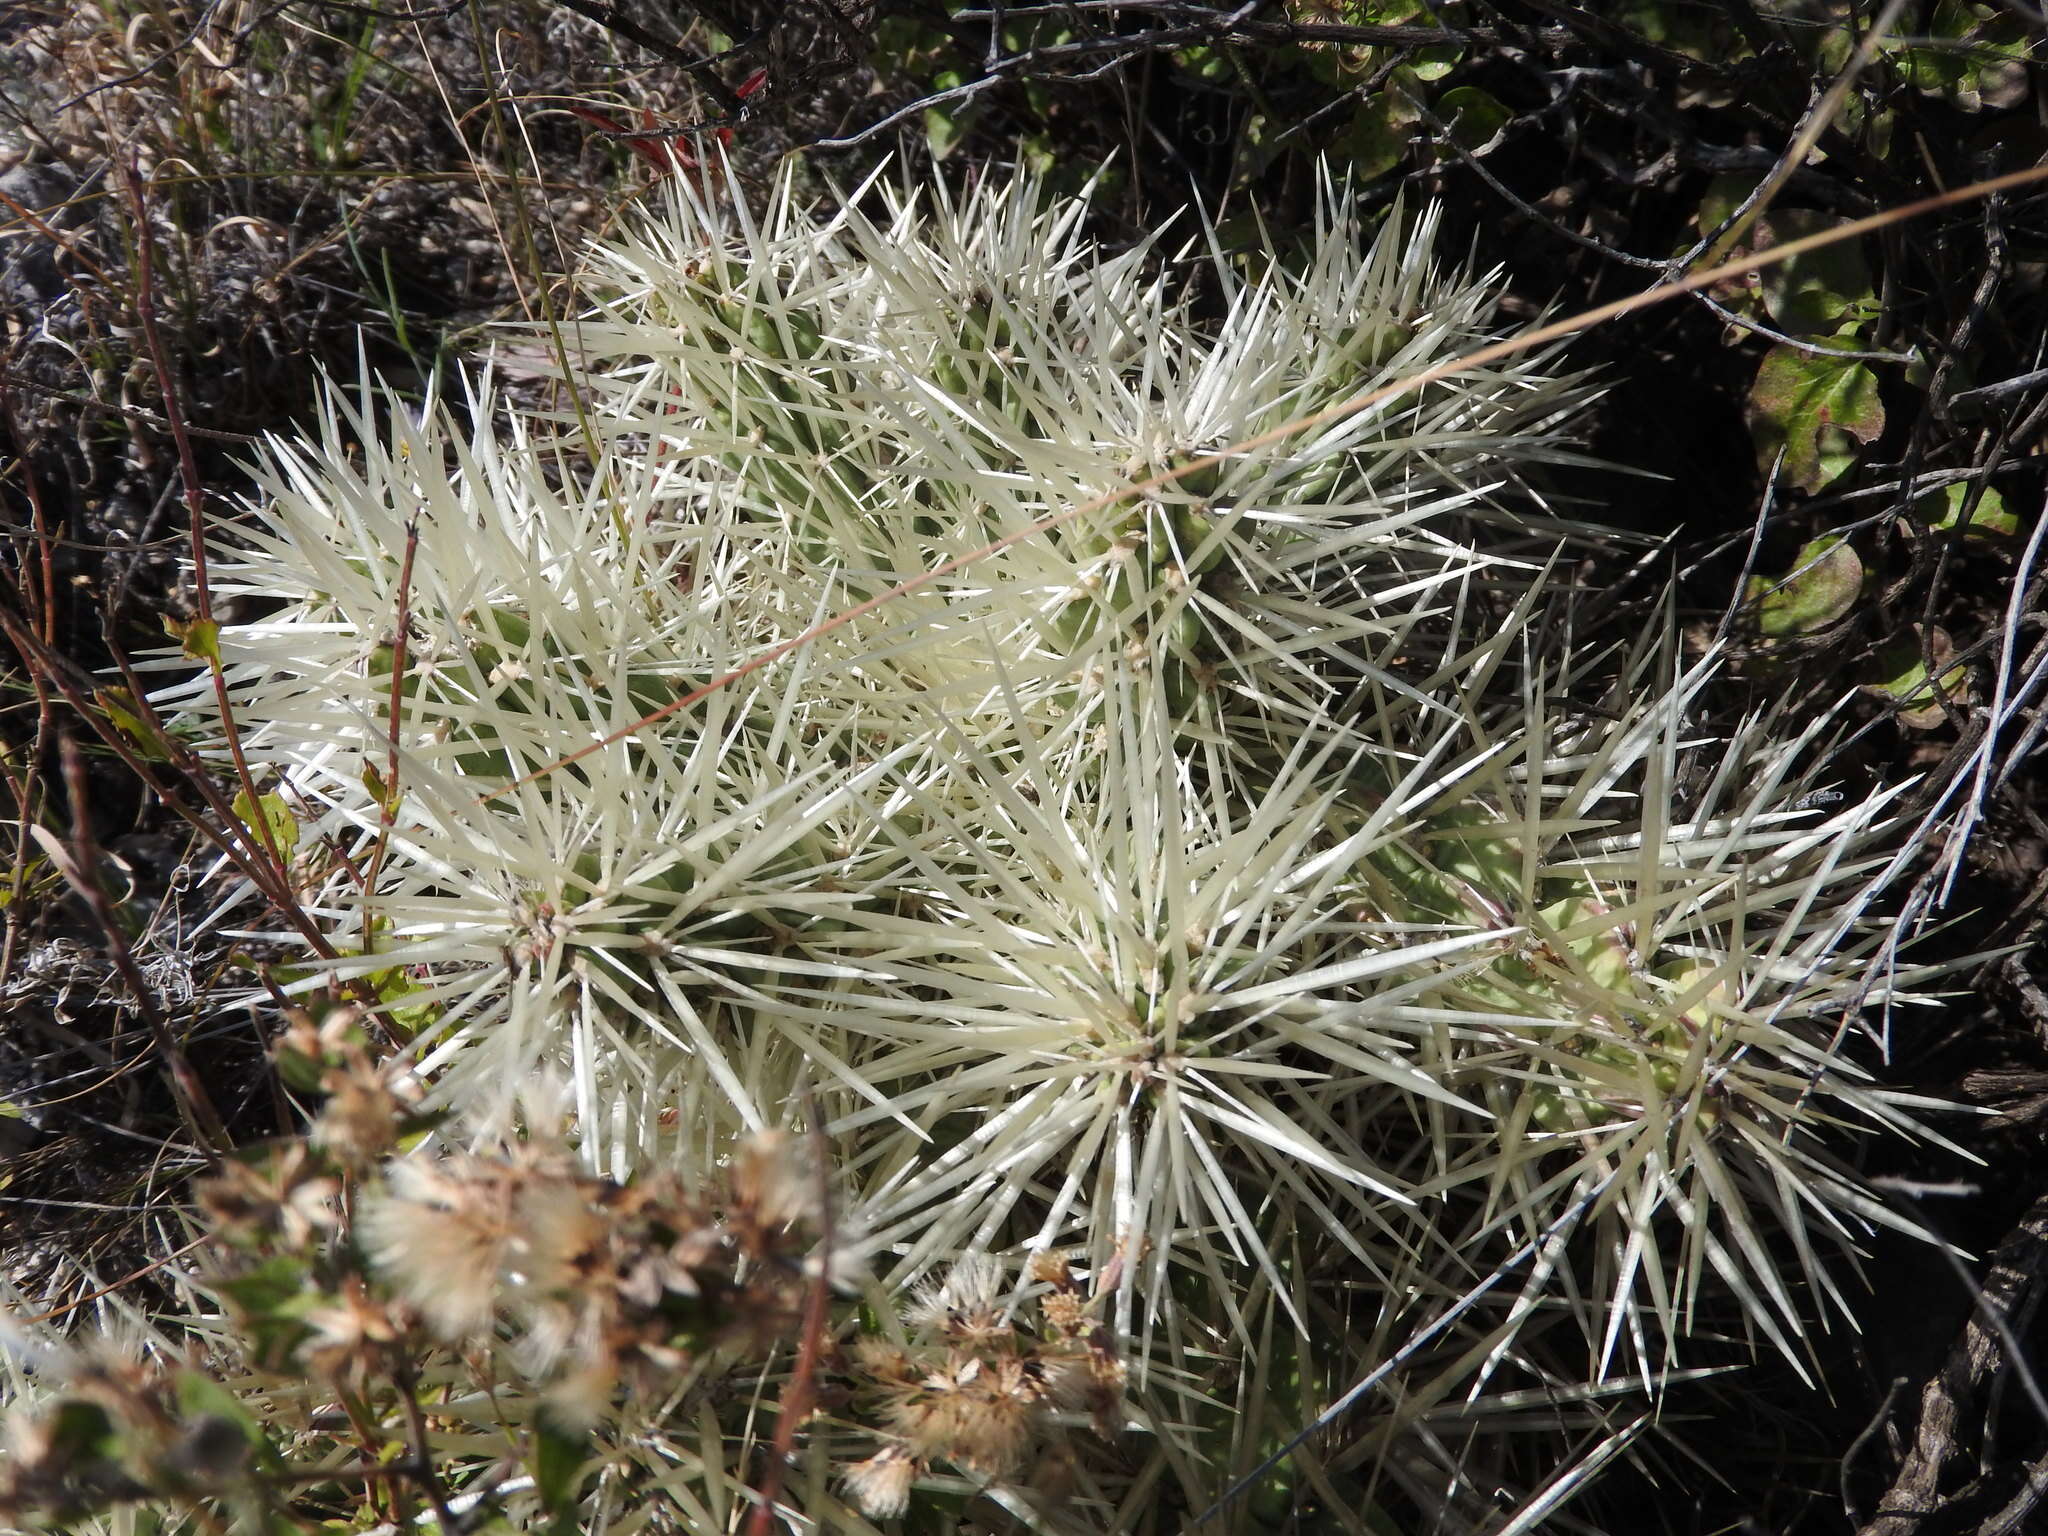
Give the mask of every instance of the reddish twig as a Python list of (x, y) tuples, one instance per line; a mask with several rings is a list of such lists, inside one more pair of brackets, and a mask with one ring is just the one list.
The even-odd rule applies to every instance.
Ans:
[(768, 1536), (799, 1426), (808, 1418), (816, 1398), (816, 1385), (829, 1319), (830, 1280), (834, 1234), (829, 1173), (829, 1150), (816, 1108), (806, 1096), (805, 1112), (809, 1122), (818, 1183), (819, 1265), (808, 1290), (796, 1360), (790, 1381), (782, 1394), (769, 1459), (749, 1522), (747, 1536)]
[(211, 678), (227, 747), (238, 782), (251, 807), (251, 833), (282, 876), (287, 866), (266, 817), (261, 814), (260, 795), (244, 753), (218, 651), (218, 625), (213, 613), (205, 541), (206, 526), (204, 492), (191, 439), (185, 427), (174, 378), (155, 321), (152, 246), (144, 184), (132, 161), (124, 169), (136, 221), (137, 279), (135, 302), (140, 331), (163, 397), (164, 412), (176, 450), (188, 515), (194, 593), (199, 625), (204, 626), (201, 649)]
[[(653, 112), (642, 108), (640, 128), (635, 129), (608, 114), (571, 102), (566, 109), (573, 115), (605, 131), (652, 166), (658, 176), (667, 176), (678, 169), (695, 170), (701, 166), (693, 142), (703, 129), (685, 129), (675, 133), (659, 130)], [(757, 68), (734, 90), (735, 99), (743, 103), (767, 82), (767, 70)], [(730, 144), (734, 132), (730, 125), (712, 130), (720, 145)]]
[[(327, 961), (340, 956), (297, 899), (284, 873), (251, 847), (252, 834), (196, 756), (165, 729), (121, 657), (116, 658), (130, 684), (124, 704), (132, 709), (153, 747), (164, 754), (183, 782), (204, 802), (213, 820), (185, 803), (71, 673), (74, 665), (33, 636), (5, 605), (0, 603), (0, 625), (33, 676), (50, 680), (67, 702), (163, 806), (182, 819), (231, 863), (258, 893), (294, 928), (312, 953)], [(381, 1017), (381, 1001), (360, 980), (347, 984), (352, 996), (384, 1033), (387, 1046), (394, 1043)]]
[(379, 807), (379, 834), (372, 847), (369, 865), (360, 877), (364, 900), (363, 944), (366, 955), (374, 946), (374, 926), (371, 920), (377, 880), (395, 820), (401, 770), (400, 741), (404, 679), (409, 663), (410, 599), (412, 578), (418, 546), (418, 520), (416, 516), (407, 522), (406, 541), (399, 575), (387, 718), (387, 752), (384, 779), (377, 787)]

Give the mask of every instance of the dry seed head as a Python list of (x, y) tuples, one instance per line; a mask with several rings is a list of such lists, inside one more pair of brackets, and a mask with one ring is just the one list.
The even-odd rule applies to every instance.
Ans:
[(918, 1474), (918, 1461), (908, 1448), (891, 1445), (872, 1456), (847, 1468), (841, 1474), (841, 1484), (864, 1514), (874, 1519), (892, 1519), (903, 1515), (907, 1509), (910, 1492)]
[(299, 1349), (300, 1358), (318, 1377), (360, 1394), (370, 1381), (385, 1378), (408, 1358), (404, 1347), (415, 1320), (402, 1304), (386, 1303), (373, 1297), (358, 1276), (346, 1277), (338, 1304), (308, 1312), (304, 1318), (314, 1335)]
[(258, 1155), (258, 1161), (231, 1159), (222, 1164), (218, 1173), (197, 1182), (194, 1192), (211, 1232), (231, 1242), (253, 1245), (273, 1236), (289, 1249), (306, 1248), (316, 1235), (337, 1225), (340, 1183), (322, 1170), (305, 1144), (291, 1141), (275, 1151)]
[[(1045, 1501), (1058, 1502), (1071, 1482), (1073, 1466), (1061, 1413), (1084, 1409), (1093, 1417), (1098, 1433), (1115, 1431), (1124, 1379), (1106, 1330), (1084, 1343), (1065, 1337), (1046, 1319), (1026, 1320), (1036, 1307), (1026, 1299), (1020, 1317), (999, 1327), (963, 1326), (963, 1318), (993, 1318), (1005, 1266), (984, 1254), (961, 1260), (943, 1283), (926, 1286), (904, 1306), (918, 1341), (908, 1350), (873, 1336), (856, 1337), (845, 1354), (858, 1402), (864, 1402), (883, 1444), (879, 1453), (845, 1473), (846, 1485), (871, 1513), (889, 1505), (898, 1484), (905, 1488), (934, 1463), (951, 1465), (980, 1481), (1004, 1483)], [(1051, 1299), (1073, 1299), (1070, 1292), (1055, 1292)]]
[(324, 1073), (319, 1086), (326, 1097), (309, 1139), (351, 1169), (365, 1169), (395, 1149), (403, 1122), (419, 1105), (423, 1093), (416, 1079), (405, 1069), (377, 1065), (360, 1046), (348, 1045), (343, 1048), (343, 1064)]
[(989, 1254), (970, 1254), (955, 1262), (942, 1281), (921, 1281), (904, 1316), (911, 1327), (973, 1349), (1010, 1337), (1011, 1331), (999, 1304), (1004, 1272), (1003, 1262)]
[(456, 1342), (489, 1328), (496, 1310), (500, 1270), (518, 1234), (510, 1181), (487, 1172), (478, 1177), (461, 1164), (439, 1165), (411, 1158), (390, 1164), (388, 1189), (365, 1203), (356, 1228), (374, 1265), (439, 1336)]

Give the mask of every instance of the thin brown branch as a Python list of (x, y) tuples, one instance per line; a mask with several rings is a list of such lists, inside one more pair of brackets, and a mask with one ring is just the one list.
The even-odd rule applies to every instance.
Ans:
[(808, 1289), (798, 1349), (792, 1375), (780, 1401), (768, 1464), (748, 1524), (748, 1536), (771, 1536), (773, 1517), (798, 1429), (809, 1416), (816, 1399), (816, 1387), (829, 1321), (830, 1279), (835, 1237), (831, 1200), (829, 1149), (815, 1104), (805, 1101), (818, 1186), (818, 1267)]
[(392, 1378), (405, 1406), (409, 1446), (418, 1484), (423, 1488), (438, 1523), (437, 1529), (444, 1536), (454, 1536), (463, 1528), (448, 1503), (447, 1496), (431, 1457), (431, 1443), (425, 1415), (418, 1401), (418, 1380), (409, 1365), (393, 1371)]
[[(85, 410), (117, 416), (168, 432), (171, 426), (165, 418), (144, 408), (103, 401), (73, 392), (53, 388), (0, 369), (0, 385), (31, 390), (46, 398)], [(261, 439), (252, 435), (202, 428), (188, 424), (185, 429), (192, 436), (244, 446), (259, 443)]]
[[(40, 823), (43, 810), (43, 779), (54, 720), (54, 706), (47, 679), (30, 668), (30, 683), (36, 697), (36, 722), (28, 763), (18, 771), (10, 753), (5, 769), (16, 800), (16, 837), (9, 870), (10, 885), (3, 939), (0, 943), (0, 982), (12, 977), (20, 939), (22, 918), (29, 904), (22, 900), (29, 867), (29, 828)], [(56, 622), (55, 538), (41, 492), (41, 483), (13, 408), (12, 391), (0, 386), (0, 423), (16, 448), (36, 546), (36, 579), (18, 581), (18, 593), (29, 609), (27, 616), (44, 646), (53, 644)]]
[(145, 347), (157, 378), (176, 453), (187, 506), (195, 604), (203, 634), (204, 657), (221, 717), (224, 739), (241, 788), (251, 808), (251, 832), (281, 876), (286, 877), (287, 866), (268, 821), (260, 812), (260, 793), (244, 753), (218, 649), (218, 624), (213, 613), (205, 539), (207, 524), (203, 483), (180, 406), (175, 379), (156, 324), (151, 231), (144, 182), (132, 161), (124, 169), (134, 216), (137, 259), (136, 312)]
[(404, 553), (399, 574), (387, 715), (387, 754), (383, 782), (376, 787), (379, 807), (379, 834), (372, 847), (368, 868), (360, 876), (364, 902), (363, 942), (366, 952), (374, 947), (376, 926), (371, 918), (379, 873), (388, 848), (398, 802), (401, 771), (400, 739), (404, 683), (409, 663), (412, 580), (419, 540), (418, 517), (408, 520)]
[(101, 854), (91, 831), (90, 800), (83, 755), (68, 734), (60, 741), (60, 755), (70, 806), (72, 833), (69, 858), (57, 861), (67, 881), (86, 903), (100, 931), (110, 959), (129, 990), (132, 1006), (151, 1036), (183, 1118), (199, 1146), (213, 1162), (230, 1144), (225, 1125), (158, 1006), (154, 993), (136, 963), (123, 928), (97, 875)]
[[(74, 712), (86, 721), (160, 804), (182, 819), (231, 862), (245, 879), (299, 934), (314, 954), (329, 961), (339, 956), (297, 899), (286, 877), (252, 847), (253, 835), (196, 757), (163, 727), (134, 676), (117, 657), (130, 688), (124, 702), (132, 707), (154, 748), (162, 752), (181, 779), (205, 804), (214, 821), (189, 806), (96, 702), (90, 678), (82, 683), (72, 675), (75, 665), (40, 642), (4, 604), (0, 604), (0, 631), (6, 634), (32, 675), (49, 679)], [(372, 1017), (379, 1017), (380, 1001), (359, 981), (350, 988)]]

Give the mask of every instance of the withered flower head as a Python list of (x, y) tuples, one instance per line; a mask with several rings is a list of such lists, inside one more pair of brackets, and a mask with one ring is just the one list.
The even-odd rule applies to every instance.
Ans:
[(306, 1246), (316, 1233), (332, 1228), (338, 1220), (334, 1203), (339, 1193), (338, 1181), (322, 1172), (306, 1144), (294, 1141), (250, 1161), (234, 1159), (223, 1162), (218, 1172), (196, 1183), (196, 1197), (213, 1235), (233, 1244), (253, 1245), (274, 1236), (292, 1250)]
[(463, 1339), (488, 1328), (494, 1315), (500, 1272), (514, 1234), (510, 1188), (505, 1180), (460, 1162), (440, 1164), (409, 1160), (391, 1164), (388, 1189), (366, 1201), (358, 1220), (358, 1232), (377, 1268), (393, 1282), (402, 1297), (418, 1309), (431, 1329), (445, 1339)]
[(1012, 1338), (1013, 1331), (999, 1304), (1005, 1271), (1001, 1261), (987, 1254), (968, 1254), (955, 1264), (942, 1282), (918, 1287), (904, 1317), (912, 1327), (937, 1334), (971, 1349), (998, 1345)]
[(383, 1302), (373, 1297), (359, 1277), (348, 1277), (335, 1305), (307, 1312), (305, 1320), (315, 1332), (300, 1348), (300, 1357), (309, 1369), (322, 1378), (360, 1393), (368, 1382), (389, 1372), (403, 1356), (402, 1346), (412, 1320), (403, 1304)]
[(891, 1445), (885, 1447), (874, 1456), (846, 1468), (841, 1477), (842, 1486), (865, 1515), (876, 1519), (895, 1518), (905, 1514), (911, 1487), (918, 1473), (917, 1459), (906, 1448)]
[(328, 1069), (321, 1075), (320, 1088), (328, 1097), (312, 1129), (311, 1140), (351, 1168), (364, 1169), (396, 1148), (406, 1117), (415, 1110), (422, 1095), (418, 1084), (410, 1075), (377, 1065), (359, 1046), (344, 1049), (342, 1065)]

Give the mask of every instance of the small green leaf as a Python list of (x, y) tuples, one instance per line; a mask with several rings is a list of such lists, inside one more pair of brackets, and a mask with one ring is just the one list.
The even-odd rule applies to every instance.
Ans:
[(278, 1470), (279, 1460), (257, 1420), (245, 1403), (220, 1383), (195, 1370), (182, 1370), (176, 1378), (177, 1399), (182, 1415), (191, 1420), (210, 1420), (230, 1425), (239, 1433), (258, 1462), (268, 1471)]
[(1463, 58), (1464, 48), (1461, 44), (1428, 45), (1417, 49), (1409, 56), (1409, 65), (1414, 71), (1417, 78), (1426, 81), (1433, 81), (1448, 75)]
[(1852, 548), (1837, 536), (1825, 535), (1802, 547), (1786, 575), (1775, 581), (1762, 577), (1751, 577), (1745, 589), (1745, 607), (1753, 611), (1758, 631), (1768, 638), (1812, 634), (1839, 621), (1852, 609), (1862, 592), (1863, 566)]
[(944, 161), (956, 147), (965, 130), (953, 114), (938, 108), (931, 108), (923, 114), (927, 145), (935, 161)]
[[(1762, 296), (1769, 313), (1781, 330), (1797, 335), (1831, 334), (1852, 311), (1874, 306), (1875, 298), (1869, 271), (1857, 241), (1843, 240), (1763, 269), (1759, 276)], [(1783, 244), (1845, 226), (1849, 219), (1805, 209), (1774, 209), (1760, 224), (1760, 248)]]
[(361, 780), (372, 801), (388, 814), (396, 812), (398, 798), (393, 786), (387, 784), (382, 774), (375, 764), (366, 762), (362, 771)]
[[(253, 803), (245, 789), (237, 793), (232, 802), (232, 808), (238, 819), (261, 839), (261, 831), (267, 829), (270, 843), (281, 858), (289, 860), (299, 841), (299, 825), (289, 806), (281, 796), (273, 793), (260, 794)], [(260, 814), (262, 818), (260, 828), (256, 817)]]
[(317, 1093), (327, 1068), (322, 1061), (295, 1051), (281, 1050), (275, 1055), (275, 1065), (280, 1078), (289, 1089), (302, 1094)]
[(280, 1254), (267, 1259), (232, 1276), (215, 1282), (215, 1288), (230, 1302), (239, 1315), (252, 1356), (268, 1368), (280, 1368), (310, 1332), (304, 1315), (334, 1302), (314, 1286), (304, 1263), (294, 1256)]
[(1970, 486), (1965, 482), (1957, 482), (1919, 499), (1919, 505), (1933, 531), (1945, 533), (1961, 530), (1967, 539), (1997, 539), (2017, 537), (2020, 521), (2015, 514), (2007, 510), (1999, 491), (1986, 487), (1973, 508), (1968, 507)]
[[(1878, 682), (1868, 685), (1871, 691), (1895, 702), (1898, 722), (1912, 731), (1938, 728), (1947, 719), (1941, 700), (1957, 702), (1967, 694), (1968, 674), (1964, 664), (1951, 662), (1955, 650), (1949, 634), (1938, 626), (1924, 631), (1916, 624), (1913, 634), (1883, 649), (1877, 659)], [(1930, 677), (1928, 657), (1934, 661), (1934, 674)]]
[(1761, 465), (1768, 471), (1783, 449), (1783, 478), (1792, 485), (1813, 493), (1852, 467), (1858, 445), (1874, 442), (1886, 423), (1876, 373), (1864, 362), (1781, 345), (1766, 355), (1750, 394), (1751, 423)]
[(254, 1315), (274, 1312), (298, 1298), (308, 1281), (303, 1264), (292, 1256), (278, 1255), (215, 1282), (215, 1286), (247, 1313)]
[[(1608, 20), (1625, 27), (1640, 37), (1696, 58), (1712, 60), (1715, 64), (1725, 66), (1752, 53), (1739, 34), (1729, 27), (1719, 7), (1673, 5), (1670, 0), (1625, 0), (1608, 8)], [(1848, 28), (1828, 28), (1822, 35), (1846, 32)]]
[(58, 1465), (79, 1461), (110, 1461), (118, 1458), (120, 1451), (119, 1437), (107, 1412), (97, 1405), (80, 1399), (65, 1399), (47, 1419), (48, 1439), (52, 1460)]
[(1461, 86), (1444, 92), (1435, 105), (1436, 115), (1445, 125), (1450, 138), (1474, 157), (1482, 156), (1496, 147), (1514, 115), (1510, 109), (1489, 93), (1477, 87)]
[(1964, 112), (2017, 105), (2026, 96), (2031, 70), (2031, 48), (2024, 32), (1991, 7), (1964, 0), (1940, 0), (1913, 39), (1935, 45), (1892, 44), (1883, 50), (1902, 79), (1918, 91), (1943, 97), (1952, 106)]
[(1741, 208), (1762, 181), (1764, 172), (1743, 171), (1719, 174), (1711, 179), (1701, 196), (1695, 217), (1696, 228), (1702, 237), (1712, 234)]
[(162, 734), (148, 723), (126, 688), (108, 687), (95, 690), (94, 701), (114, 728), (145, 761), (160, 763), (170, 761), (170, 755), (164, 746)]
[(190, 659), (205, 661), (215, 667), (221, 666), (218, 621), (203, 619), (184, 621), (166, 615), (162, 622), (166, 633), (179, 641), (183, 654)]
[(1050, 177), (1059, 162), (1059, 157), (1050, 139), (1043, 135), (1036, 134), (1026, 136), (1020, 143), (1020, 157), (1032, 174), (1042, 177)]
[[(935, 160), (944, 160), (956, 149), (968, 130), (977, 107), (971, 98), (964, 98), (948, 104), (928, 108), (922, 113), (928, 147)], [(958, 70), (942, 70), (932, 77), (932, 89), (941, 92), (956, 89), (966, 82), (966, 77)]]
[(1405, 152), (1409, 134), (1405, 125), (1397, 120), (1393, 104), (1386, 93), (1379, 93), (1362, 101), (1354, 108), (1349, 124), (1332, 146), (1335, 155), (1348, 160), (1352, 173), (1362, 181), (1376, 180), (1393, 170), (1400, 162)]
[(1178, 51), (1174, 56), (1175, 63), (1198, 79), (1209, 84), (1223, 84), (1234, 78), (1235, 71), (1225, 50), (1208, 46), (1197, 46)]

